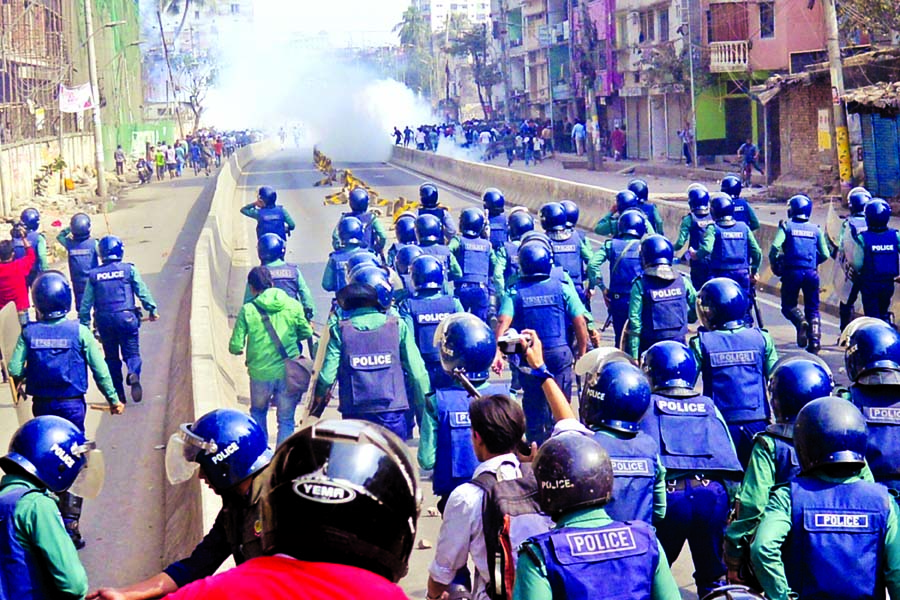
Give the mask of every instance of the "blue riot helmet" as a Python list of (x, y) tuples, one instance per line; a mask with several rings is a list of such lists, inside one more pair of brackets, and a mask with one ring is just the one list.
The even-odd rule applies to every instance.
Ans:
[(650, 270), (660, 267), (669, 267), (668, 272), (672, 272), (671, 268), (674, 260), (674, 253), (672, 245), (668, 239), (661, 235), (657, 234), (644, 238), (641, 242), (640, 250), (641, 264), (644, 271), (651, 275), (656, 275)]
[(393, 292), (392, 287), (384, 270), (373, 265), (362, 265), (354, 269), (347, 284), (356, 284), (360, 286), (369, 287), (375, 291), (375, 296), (378, 306), (382, 309), (387, 309), (391, 306)]
[(721, 222), (728, 223), (732, 222), (734, 219), (735, 206), (732, 198), (723, 193), (712, 193), (710, 200), (710, 211), (713, 218), (717, 223)]
[(612, 497), (613, 483), (613, 472), (611, 460), (606, 450), (595, 439), (580, 432), (570, 431), (552, 437), (541, 446), (533, 462), (533, 471), (538, 484), (538, 500), (541, 510), (557, 521), (565, 514), (574, 510), (608, 503)]
[(38, 210), (34, 208), (26, 208), (21, 214), (20, 219), (28, 231), (35, 231), (39, 228), (40, 222), (40, 214)]
[(98, 244), (98, 253), (103, 264), (122, 260), (124, 256), (124, 246), (122, 240), (116, 236), (109, 235), (102, 238)]
[(363, 241), (364, 229), (362, 222), (358, 218), (351, 216), (343, 216), (338, 224), (338, 237), (343, 247), (348, 245), (357, 246), (361, 245)]
[(65, 317), (71, 308), (72, 300), (72, 294), (70, 284), (64, 275), (58, 271), (45, 271), (38, 276), (33, 283), (31, 289), (33, 302), (40, 321), (45, 321), (59, 319)]
[(429, 214), (418, 215), (416, 220), (415, 227), (417, 238), (419, 244), (431, 244), (438, 243), (442, 237), (442, 225), (439, 219), (435, 215)]
[(503, 194), (499, 189), (493, 188), (488, 188), (483, 194), (482, 199), (484, 208), (492, 216), (501, 214), (503, 212), (505, 205), (505, 198)]
[(519, 267), (522, 278), (542, 278), (550, 275), (553, 264), (552, 254), (550, 250), (539, 243), (523, 243), (519, 248), (518, 253)]
[(184, 423), (170, 438), (166, 450), (166, 470), (170, 484), (177, 484), (188, 480), (198, 468), (202, 469), (203, 476), (217, 493), (225, 492), (266, 467), (272, 456), (266, 437), (259, 425), (249, 415), (234, 409), (216, 409), (202, 416), (193, 423)]
[(520, 245), (520, 249), (526, 245), (531, 244), (539, 244), (545, 247), (552, 256), (553, 251), (550, 239), (545, 233), (537, 231), (528, 231), (521, 238)]
[(377, 256), (373, 253), (366, 251), (361, 251), (352, 255), (344, 265), (346, 276), (345, 280), (349, 282), (355, 270), (364, 266), (373, 266), (381, 268), (381, 265)]
[(742, 190), (742, 182), (739, 176), (732, 174), (728, 174), (721, 181), (720, 191), (733, 199), (740, 197)]
[(621, 213), (617, 222), (617, 232), (618, 236), (627, 234), (637, 238), (641, 238), (647, 233), (645, 217), (639, 210), (631, 209)]
[(507, 221), (508, 232), (510, 240), (515, 241), (520, 240), (525, 234), (534, 230), (534, 220), (531, 214), (525, 211), (516, 211), (509, 214)]
[(615, 200), (616, 204), (616, 211), (620, 214), (629, 209), (634, 209), (638, 207), (639, 203), (638, 197), (630, 190), (622, 190), (616, 194)]
[(459, 223), (460, 231), (464, 237), (475, 238), (480, 237), (484, 230), (485, 226), (485, 220), (484, 213), (480, 210), (473, 207), (464, 209), (461, 213)]
[(812, 202), (808, 196), (802, 194), (798, 194), (791, 197), (788, 202), (788, 218), (802, 222), (808, 221), (811, 215), (812, 209)]
[(70, 230), (72, 235), (75, 240), (85, 240), (90, 237), (91, 229), (91, 219), (86, 213), (77, 213), (70, 218)]
[(54, 493), (61, 493), (71, 488), (88, 462), (88, 454), (96, 448), (96, 444), (87, 440), (84, 433), (68, 420), (54, 415), (37, 416), (26, 422), (13, 434), (7, 455), (0, 459), (0, 466), (8, 473), (23, 472)]
[(438, 188), (433, 183), (427, 182), (420, 186), (419, 191), (420, 201), (423, 207), (428, 208), (436, 208), (438, 204), (438, 199), (439, 195)]
[(263, 202), (266, 207), (271, 207), (276, 204), (277, 196), (275, 189), (269, 186), (263, 186), (258, 189), (258, 198)]
[(349, 192), (348, 201), (349, 205), (352, 212), (357, 214), (366, 212), (368, 209), (370, 197), (366, 189), (361, 187), (357, 187)]
[(800, 357), (795, 356), (782, 359), (774, 366), (768, 384), (768, 388), (776, 421), (780, 423), (792, 423), (803, 406), (813, 400), (831, 395), (834, 387), (834, 383), (831, 371), (825, 362), (813, 355)]
[(497, 341), (494, 333), (486, 323), (472, 313), (456, 313), (445, 318), (436, 330), (434, 336), (434, 345), (439, 348), (441, 365), (444, 371), (449, 374), (459, 371), (475, 386), (489, 379), (489, 371), (497, 350)]
[(864, 212), (868, 230), (875, 232), (885, 231), (887, 229), (889, 220), (891, 215), (891, 207), (886, 201), (880, 198), (873, 198), (865, 205)]
[(422, 255), (412, 261), (410, 268), (410, 272), (414, 290), (417, 292), (433, 289), (437, 290), (442, 289), (444, 282), (444, 275), (442, 267), (440, 263), (435, 257), (428, 255)]
[(698, 369), (694, 356), (688, 347), (680, 342), (670, 340), (655, 343), (642, 354), (641, 361), (642, 369), (649, 380), (652, 392), (668, 396), (693, 396), (698, 395), (693, 389), (698, 376)]
[(748, 306), (748, 299), (743, 289), (733, 279), (722, 277), (717, 277), (709, 280), (702, 286), (697, 295), (697, 312), (703, 326), (710, 330), (727, 330), (736, 329), (745, 325), (745, 319)]
[(639, 428), (638, 424), (649, 406), (651, 393), (650, 384), (639, 368), (627, 361), (616, 360), (603, 363), (595, 377), (590, 377), (585, 385), (581, 400), (585, 407), (582, 411), (584, 423), (589, 426), (604, 426), (610, 429), (626, 433), (636, 433)]
[(797, 415), (794, 427), (794, 444), (803, 474), (813, 469), (829, 465), (842, 465), (853, 468), (860, 468), (864, 466), (868, 432), (866, 422), (860, 410), (849, 401), (833, 396), (812, 400), (802, 408)]
[(861, 214), (862, 213), (867, 202), (872, 199), (871, 193), (862, 186), (851, 189), (848, 195), (848, 202), (850, 210), (853, 215)]
[(687, 194), (690, 211), (695, 215), (701, 217), (709, 215), (710, 209), (710, 195), (708, 190), (704, 185), (697, 183), (692, 183), (687, 189)]
[(273, 233), (267, 233), (259, 237), (257, 248), (259, 260), (265, 265), (274, 261), (283, 259), (286, 251), (284, 240), (281, 236)]
[(633, 179), (628, 184), (627, 189), (634, 193), (640, 202), (647, 202), (649, 197), (649, 187), (646, 181), (642, 179)]
[(415, 228), (416, 216), (411, 213), (402, 213), (397, 219), (395, 223), (395, 232), (398, 242), (402, 244), (413, 244), (417, 243)]
[(573, 228), (577, 225), (580, 215), (580, 211), (578, 206), (573, 200), (562, 200), (560, 203), (565, 211), (566, 217), (566, 228)]
[(861, 317), (850, 323), (841, 335), (840, 344), (846, 346), (845, 361), (846, 372), (852, 382), (867, 385), (874, 385), (894, 383), (900, 383), (900, 336), (895, 329), (883, 320), (865, 317)]
[(565, 210), (561, 204), (557, 202), (549, 202), (540, 207), (540, 220), (542, 229), (547, 233), (566, 230), (566, 214)]
[(415, 259), (423, 255), (424, 251), (418, 246), (409, 245), (402, 248), (398, 253), (395, 259), (394, 265), (398, 273), (402, 275), (409, 274), (411, 266)]

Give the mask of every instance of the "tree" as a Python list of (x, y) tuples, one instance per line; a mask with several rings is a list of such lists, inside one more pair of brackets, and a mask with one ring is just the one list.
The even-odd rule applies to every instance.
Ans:
[(841, 0), (836, 3), (838, 13), (841, 23), (842, 34), (855, 32), (865, 32), (877, 39), (889, 39), (894, 35), (900, 34), (900, 13), (898, 9), (896, 0)]
[(492, 88), (502, 80), (501, 73), (496, 63), (489, 58), (486, 25), (477, 25), (464, 30), (456, 37), (449, 40), (448, 52), (453, 56), (468, 56), (473, 65), (472, 72), (479, 100), (486, 120), (490, 119), (493, 111), (491, 93)]
[(172, 59), (173, 75), (175, 79), (176, 92), (180, 92), (181, 98), (186, 98), (194, 117), (193, 131), (197, 131), (200, 125), (200, 121), (206, 108), (205, 103), (210, 89), (215, 85), (218, 74), (218, 60), (213, 54), (195, 55), (188, 53), (181, 53)]
[(160, 11), (175, 16), (181, 14), (181, 19), (174, 33), (173, 42), (176, 45), (185, 25), (187, 17), (190, 11), (190, 7), (192, 3), (201, 7), (206, 5), (206, 0), (183, 0), (184, 3), (182, 8), (182, 0), (160, 0)]
[(403, 80), (406, 85), (423, 93), (431, 93), (431, 75), (434, 62), (431, 50), (431, 29), (430, 24), (419, 9), (414, 6), (409, 6), (403, 14), (402, 20), (394, 26), (393, 31), (398, 34), (405, 63), (403, 71)]

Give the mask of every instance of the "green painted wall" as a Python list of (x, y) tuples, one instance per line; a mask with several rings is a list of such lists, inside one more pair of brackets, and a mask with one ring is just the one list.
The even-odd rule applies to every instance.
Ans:
[(697, 115), (696, 136), (697, 141), (719, 139), (726, 137), (724, 106), (721, 99), (725, 87), (720, 84), (715, 87), (704, 89), (697, 95), (695, 102)]

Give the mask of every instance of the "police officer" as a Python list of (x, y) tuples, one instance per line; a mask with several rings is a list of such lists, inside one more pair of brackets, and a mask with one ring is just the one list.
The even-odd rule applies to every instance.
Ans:
[(90, 270), (99, 267), (99, 258), (97, 250), (97, 241), (91, 237), (91, 219), (86, 213), (77, 213), (71, 218), (69, 227), (64, 228), (57, 236), (57, 241), (67, 250), (69, 272), (75, 299), (76, 312), (80, 306), (82, 297), (88, 280)]
[[(589, 262), (588, 271), (589, 284), (591, 288), (599, 287), (603, 293), (607, 308), (612, 320), (616, 345), (620, 342), (628, 313), (631, 290), (633, 281), (641, 275), (641, 261), (640, 254), (641, 240), (647, 232), (645, 216), (637, 210), (626, 210), (620, 215), (616, 238), (610, 240), (606, 240)], [(604, 262), (609, 262), (610, 276), (609, 287), (605, 285), (601, 271), (601, 267)]]
[[(325, 405), (325, 401), (335, 381), (339, 382), (339, 410), (345, 419), (362, 419), (382, 425), (402, 438), (407, 436), (407, 414), (412, 399), (418, 413), (425, 404), (425, 398), (431, 392), (428, 375), (414, 339), (414, 333), (391, 307), (392, 291), (385, 272), (376, 266), (357, 267), (347, 285), (337, 293), (337, 301), (342, 313), (329, 321), (330, 335), (324, 361), (319, 373), (313, 405), (319, 416)], [(413, 398), (407, 399), (407, 388), (413, 393)]]
[[(341, 219), (351, 216), (359, 219), (363, 227), (362, 246), (374, 252), (379, 254), (383, 251), (387, 241), (387, 237), (383, 227), (376, 215), (368, 210), (370, 199), (368, 191), (361, 187), (356, 187), (348, 193), (350, 212), (341, 213)], [(332, 232), (332, 246), (334, 250), (339, 249), (341, 243), (337, 225)]]
[[(419, 257), (424, 255), (423, 251), (417, 245), (407, 245), (402, 248), (397, 255), (394, 264), (395, 271), (402, 285), (399, 290), (395, 285), (394, 298), (394, 304), (398, 306), (407, 298), (413, 294), (415, 290), (412, 280), (411, 267), (412, 263)], [(441, 277), (442, 287), (444, 284), (443, 271), (442, 269)], [(439, 261), (438, 265), (440, 269)]]
[[(451, 280), (456, 282), (462, 275), (462, 270), (456, 258), (451, 252), (449, 246), (443, 243), (443, 238), (441, 221), (434, 215), (429, 213), (418, 216), (415, 224), (418, 244), (425, 254), (435, 256), (441, 263), (447, 285)], [(446, 233), (446, 226), (442, 229)]]
[(755, 582), (749, 571), (749, 546), (767, 503), (772, 489), (788, 483), (801, 472), (794, 445), (794, 421), (801, 408), (813, 400), (831, 395), (834, 385), (831, 371), (819, 357), (803, 358), (794, 356), (783, 359), (774, 367), (768, 386), (776, 422), (756, 436), (744, 479), (735, 499), (734, 516), (725, 533), (725, 554), (729, 582)]
[(89, 600), (148, 600), (164, 596), (192, 582), (211, 576), (230, 555), (238, 565), (264, 554), (261, 539), (261, 507), (265, 477), (260, 476), (272, 457), (266, 436), (257, 423), (245, 413), (234, 409), (216, 409), (202, 416), (194, 422), (181, 424), (176, 433), (172, 434), (166, 447), (166, 469), (169, 483), (175, 485), (188, 481), (196, 473), (222, 499), (222, 505), (210, 530), (189, 556), (171, 563), (163, 571), (140, 582), (121, 588), (101, 588), (88, 595)]
[(862, 251), (852, 266), (859, 275), (861, 293), (864, 314), (893, 323), (893, 315), (890, 310), (891, 301), (894, 289), (894, 280), (900, 273), (898, 266), (898, 248), (900, 248), (900, 232), (888, 226), (891, 213), (891, 206), (881, 198), (874, 198), (866, 204), (864, 209), (867, 229), (859, 233), (855, 238)]
[[(495, 254), (497, 271), (494, 276), (496, 291), (498, 297), (502, 298), (506, 288), (513, 284), (518, 274), (518, 250), (524, 235), (534, 230), (534, 220), (530, 213), (524, 210), (517, 210), (510, 213), (507, 219), (507, 225), (508, 239), (504, 244)], [(502, 284), (500, 281), (502, 274)]]
[[(315, 314), (315, 306), (311, 291), (306, 283), (298, 264), (284, 262), (286, 248), (284, 240), (275, 234), (266, 234), (259, 238), (257, 246), (258, 255), (261, 265), (268, 268), (275, 286), (284, 291), (292, 298), (298, 301), (303, 305), (306, 318), (310, 322)], [(244, 303), (251, 301), (253, 297), (248, 283), (245, 289)]]
[(733, 280), (726, 278), (713, 278), (705, 284), (698, 293), (697, 304), (700, 319), (703, 327), (689, 342), (701, 369), (704, 395), (709, 396), (722, 413), (727, 423), (742, 465), (746, 466), (749, 460), (754, 436), (767, 426), (771, 412), (767, 396), (765, 383), (778, 359), (773, 340), (765, 330), (747, 326), (745, 319), (748, 303), (745, 293)]
[(389, 266), (394, 267), (394, 263), (397, 255), (402, 248), (409, 245), (415, 245), (417, 242), (415, 231), (415, 225), (416, 215), (410, 212), (406, 212), (398, 216), (395, 223), (395, 234), (396, 240), (389, 248), (387, 254), (387, 262)]
[[(498, 340), (511, 326), (520, 331), (527, 329), (536, 331), (543, 343), (546, 366), (567, 398), (571, 395), (574, 358), (566, 334), (567, 325), (571, 323), (577, 343), (577, 357), (585, 354), (588, 338), (584, 307), (572, 288), (566, 285), (557, 277), (551, 276), (552, 264), (551, 252), (540, 243), (526, 243), (519, 248), (520, 279), (507, 291), (500, 308), (496, 329)], [(529, 372), (520, 376), (523, 389), (523, 407), (526, 417), (528, 440), (541, 444), (549, 435), (552, 423), (539, 378)], [(503, 364), (499, 352), (493, 368), (498, 374)]]
[(700, 288), (709, 278), (709, 267), (708, 260), (701, 260), (697, 258), (696, 253), (702, 243), (707, 228), (714, 223), (710, 215), (710, 200), (709, 193), (706, 187), (698, 183), (693, 183), (688, 188), (687, 193), (690, 212), (682, 219), (677, 240), (673, 246), (673, 251), (678, 252), (687, 244), (688, 248), (686, 254), (690, 262), (690, 270), (691, 280), (695, 290)]
[(338, 224), (338, 232), (341, 248), (331, 252), (322, 276), (322, 288), (326, 291), (336, 293), (345, 287), (347, 283), (347, 264), (352, 256), (366, 251), (362, 248), (363, 236), (363, 225), (356, 217), (344, 217)]
[(854, 306), (859, 294), (860, 282), (853, 272), (850, 265), (851, 257), (845, 255), (845, 240), (856, 239), (862, 231), (867, 229), (864, 211), (866, 203), (873, 198), (864, 187), (855, 187), (848, 194), (848, 202), (851, 214), (842, 222), (838, 242), (832, 249), (832, 258), (841, 262), (844, 267), (845, 274), (852, 279), (852, 285), (846, 300), (842, 300), (839, 305), (840, 329), (844, 330), (853, 318)]
[(533, 464), (534, 473), (539, 485), (538, 498), (542, 511), (551, 516), (557, 525), (549, 532), (529, 539), (520, 549), (513, 598), (517, 600), (562, 600), (566, 598), (600, 598), (615, 590), (620, 597), (629, 599), (678, 600), (681, 596), (652, 527), (641, 521), (621, 522), (612, 520), (603, 508), (612, 497), (613, 483), (612, 465), (608, 454), (596, 440), (577, 432), (567, 432), (549, 439), (539, 450)]
[(489, 318), (491, 277), (496, 271), (496, 261), (491, 242), (481, 236), (486, 226), (483, 212), (473, 207), (463, 209), (460, 218), (460, 229), (461, 235), (453, 238), (447, 246), (461, 268), (462, 275), (455, 281), (455, 294), (466, 311), (475, 315), (487, 323)]
[(78, 314), (82, 325), (90, 325), (92, 308), (95, 327), (99, 333), (109, 371), (120, 400), (125, 401), (122, 373), (122, 360), (126, 365), (128, 373), (126, 383), (131, 387), (131, 397), (134, 402), (141, 402), (143, 392), (140, 380), (142, 365), (139, 342), (140, 315), (135, 303), (135, 295), (139, 299), (144, 309), (148, 311), (150, 321), (159, 320), (157, 305), (135, 266), (124, 261), (124, 245), (119, 237), (107, 236), (99, 240), (98, 249), (102, 266), (91, 271)]
[[(756, 275), (762, 260), (762, 252), (751, 230), (746, 224), (735, 219), (735, 205), (732, 199), (724, 194), (714, 194), (710, 202), (711, 214), (715, 222), (707, 228), (702, 243), (696, 254), (696, 259), (709, 261), (711, 277), (729, 277), (740, 285), (748, 299), (752, 296), (752, 287), (755, 283)], [(747, 319), (750, 320), (750, 306), (748, 302)]]
[(618, 229), (618, 222), (619, 218), (626, 210), (635, 209), (639, 211), (645, 223), (644, 227), (647, 232), (655, 233), (653, 225), (640, 208), (640, 202), (635, 194), (630, 190), (622, 190), (615, 195), (615, 204), (612, 210), (599, 220), (594, 229), (594, 233), (610, 237), (617, 237), (619, 232)]
[(865, 464), (867, 428), (862, 414), (850, 402), (834, 397), (826, 397), (809, 402), (798, 414), (794, 428), (794, 442), (802, 473), (789, 484), (773, 490), (751, 546), (751, 562), (767, 598), (785, 599), (790, 597), (852, 599), (884, 597), (885, 586), (892, 597), (900, 597), (900, 542), (897, 537), (898, 515), (896, 502), (884, 487), (861, 479), (861, 470)]
[(568, 215), (561, 203), (551, 202), (543, 205), (540, 210), (541, 225), (550, 240), (554, 263), (558, 266), (563, 268), (572, 280), (581, 301), (587, 306), (587, 295), (584, 287), (585, 271), (585, 265), (594, 256), (590, 246), (574, 229), (568, 226)]
[(489, 188), (482, 194), (483, 207), (487, 214), (487, 220), (489, 228), (489, 238), (492, 248), (496, 251), (500, 249), (508, 240), (508, 227), (507, 218), (504, 213), (505, 203), (505, 198), (503, 194), (499, 189), (493, 188)]
[(627, 187), (627, 189), (633, 192), (638, 199), (638, 203), (637, 207), (645, 214), (652, 225), (654, 230), (657, 234), (664, 235), (664, 224), (659, 212), (655, 205), (649, 203), (649, 187), (646, 181), (638, 178), (630, 181)]
[(642, 356), (642, 369), (649, 379), (652, 392), (651, 407), (640, 423), (641, 429), (659, 443), (662, 463), (666, 470), (666, 517), (655, 525), (670, 566), (676, 561), (686, 541), (690, 547), (698, 595), (702, 596), (714, 588), (726, 572), (722, 557), (722, 534), (729, 512), (728, 482), (741, 477), (741, 467), (725, 421), (711, 399), (694, 391), (694, 385), (698, 375), (697, 365), (691, 352), (684, 344), (673, 341), (662, 341), (651, 346)]
[(746, 224), (752, 232), (760, 229), (760, 223), (751, 205), (741, 196), (743, 185), (739, 176), (731, 174), (727, 174), (723, 179), (720, 188), (720, 192), (725, 194), (730, 198), (734, 204), (734, 219), (739, 222)]
[[(790, 220), (779, 224), (769, 254), (769, 260), (775, 274), (781, 278), (782, 313), (795, 327), (797, 334), (797, 345), (814, 354), (819, 351), (821, 344), (821, 324), (819, 312), (819, 280), (817, 265), (828, 259), (829, 251), (824, 237), (818, 225), (809, 222), (812, 209), (812, 201), (806, 195), (795, 195), (788, 201), (788, 216)], [(804, 296), (804, 311), (800, 310), (797, 305), (801, 289)]]
[(258, 195), (256, 201), (241, 208), (240, 213), (257, 221), (256, 232), (258, 238), (267, 233), (273, 233), (283, 238), (287, 237), (295, 228), (295, 223), (284, 207), (276, 204), (277, 193), (273, 187), (263, 186), (258, 189)]
[(677, 272), (673, 267), (674, 257), (671, 242), (661, 235), (651, 235), (641, 241), (640, 252), (642, 274), (634, 279), (630, 294), (628, 309), (628, 325), (625, 331), (626, 337), (624, 349), (636, 359), (653, 344), (659, 341), (670, 340), (685, 342), (689, 324), (696, 321), (696, 293), (688, 276)]
[[(34, 208), (27, 208), (20, 214), (20, 219), (25, 228), (25, 239), (34, 250), (36, 255), (36, 259), (30, 272), (26, 278), (26, 285), (30, 287), (38, 275), (49, 268), (46, 239), (43, 233), (39, 232), (40, 224), (40, 212)], [(16, 259), (24, 257), (26, 250), (22, 240), (14, 237), (14, 255)]]
[[(25, 600), (37, 600), (45, 598), (83, 598), (88, 589), (87, 575), (61, 521), (54, 494), (63, 494), (76, 483), (83, 470), (89, 464), (91, 453), (96, 447), (95, 443), (86, 439), (83, 431), (63, 418), (49, 415), (38, 417), (27, 422), (14, 433), (7, 454), (0, 459), (0, 466), (6, 473), (0, 480), (0, 513), (4, 526), (0, 532), (0, 539), (4, 550), (0, 558), (3, 597)], [(96, 485), (93, 493), (100, 492)]]
[(439, 204), (438, 200), (439, 194), (437, 186), (429, 181), (421, 185), (419, 189), (420, 202), (421, 206), (418, 210), (418, 216), (427, 215), (431, 215), (436, 217), (440, 226), (439, 240), (441, 244), (447, 243), (458, 233), (452, 216), (449, 209)]

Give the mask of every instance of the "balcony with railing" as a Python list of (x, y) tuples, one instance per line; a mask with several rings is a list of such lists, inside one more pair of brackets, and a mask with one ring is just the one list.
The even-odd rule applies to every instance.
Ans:
[(709, 44), (710, 56), (710, 71), (715, 73), (744, 72), (748, 70), (749, 62), (749, 43), (746, 41), (728, 41), (726, 42), (712, 42)]

